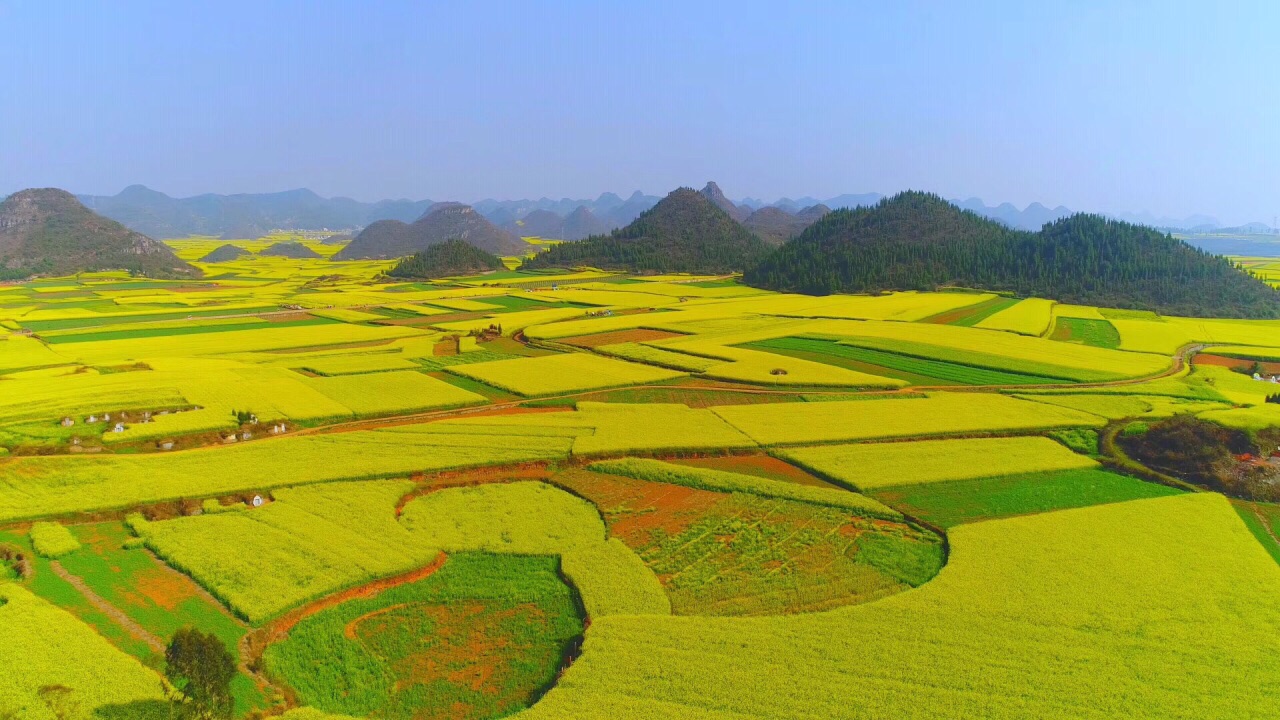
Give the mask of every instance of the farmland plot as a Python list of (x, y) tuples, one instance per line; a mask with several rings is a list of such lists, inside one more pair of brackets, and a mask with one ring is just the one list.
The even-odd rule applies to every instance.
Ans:
[(546, 395), (646, 383), (678, 377), (683, 373), (581, 353), (571, 353), (534, 358), (525, 358), (473, 364), (450, 366), (448, 371), (526, 396)]
[(774, 452), (783, 458), (853, 488), (867, 490), (889, 486), (923, 484), (1034, 472), (1098, 467), (1094, 460), (1072, 452), (1058, 443), (1043, 437), (1012, 437), (1007, 438), (966, 439), (884, 443), (867, 443), (778, 449)]
[(1027, 298), (1010, 307), (1000, 311), (976, 323), (975, 327), (986, 329), (1007, 331), (1030, 336), (1039, 336), (1045, 333), (1051, 323), (1054, 301), (1037, 298)]
[(10, 458), (0, 463), (0, 519), (7, 520), (132, 507), (137, 505), (187, 497), (205, 497), (300, 484), (400, 476), (426, 471), (567, 457), (571, 443), (569, 438), (540, 435), (507, 437), (499, 444), (487, 433), (440, 431), (430, 425), (272, 439), (224, 447), (149, 455), (95, 455)]
[(935, 483), (878, 487), (871, 492), (874, 496), (915, 517), (946, 528), (966, 523), (1005, 517), (1179, 494), (1180, 490), (1093, 468), (1086, 468), (988, 477)]
[(1007, 718), (1018, 717), (1120, 717), (1150, 719), (1265, 716), (1280, 698), (1280, 566), (1260, 548), (1223, 497), (1207, 494), (1191, 494), (965, 525), (952, 530), (949, 566), (933, 581), (914, 591), (833, 612), (783, 618), (609, 618), (593, 623), (585, 652), (559, 684), (521, 720), (567, 717), (629, 720), (656, 717), (714, 718), (718, 720), (895, 717)]
[(562, 659), (584, 631), (571, 590), (558, 577), (555, 559), (481, 554), (456, 554), (428, 578), (393, 588), (372, 597), (351, 600), (302, 620), (284, 641), (268, 648), (263, 658), (269, 671), (292, 687), (305, 703), (325, 710), (391, 719), (414, 720), (427, 717), (447, 717), (465, 720), (499, 717), (528, 706), (554, 680)]
[(762, 445), (799, 444), (984, 432), (1041, 430), (1075, 426), (1098, 427), (1106, 423), (1101, 417), (1065, 408), (1054, 408), (998, 395), (947, 393), (940, 392), (923, 399), (882, 399), (839, 402), (728, 406), (713, 408), (716, 414)]
[(603, 513), (611, 533), (633, 548), (658, 575), (671, 597), (673, 613), (692, 615), (760, 615), (811, 612), (871, 600), (923, 583), (937, 573), (943, 558), (936, 536), (904, 523), (870, 519), (827, 505), (764, 497), (744, 492), (716, 492), (679, 485), (569, 470), (554, 477), (553, 481), (592, 501)]
[(16, 584), (0, 582), (0, 710), (7, 710), (26, 720), (60, 720), (49, 702), (58, 706), (59, 701), (46, 692), (47, 702), (42, 697), (42, 688), (61, 686), (68, 688), (61, 706), (82, 708), (88, 712), (98, 711), (98, 717), (161, 720), (168, 717), (159, 676), (135, 659), (123, 653), (67, 612), (37, 597)]

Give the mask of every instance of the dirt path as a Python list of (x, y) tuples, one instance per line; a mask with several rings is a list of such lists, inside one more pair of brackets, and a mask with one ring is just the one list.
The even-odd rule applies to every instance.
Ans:
[[(262, 654), (269, 645), (285, 639), (293, 628), (304, 619), (349, 600), (374, 597), (390, 589), (426, 578), (441, 568), (447, 560), (447, 555), (441, 551), (430, 564), (399, 575), (378, 580), (323, 597), (293, 610), (288, 613), (245, 635), (240, 644), (239, 648), (243, 671), (252, 675), (262, 682), (269, 682), (262, 672), (261, 661)], [(274, 683), (270, 683), (281, 691), (290, 707), (296, 706), (296, 699), (288, 688)]]
[(1254, 507), (1249, 507), (1250, 511), (1255, 515), (1263, 528), (1276, 544), (1280, 548), (1280, 536), (1278, 536), (1272, 528), (1267, 519)]
[(98, 595), (79, 577), (70, 573), (58, 561), (52, 560), (50, 566), (55, 575), (72, 585), (89, 603), (121, 627), (133, 637), (146, 644), (158, 654), (163, 654), (165, 649), (164, 642), (159, 638), (128, 617), (125, 613)]

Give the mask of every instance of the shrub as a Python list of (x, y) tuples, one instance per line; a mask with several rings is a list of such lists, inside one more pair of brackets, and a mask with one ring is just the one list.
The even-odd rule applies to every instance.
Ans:
[(58, 558), (80, 549), (81, 545), (65, 526), (53, 522), (38, 522), (32, 526), (30, 534), (33, 546), (37, 554), (47, 558)]

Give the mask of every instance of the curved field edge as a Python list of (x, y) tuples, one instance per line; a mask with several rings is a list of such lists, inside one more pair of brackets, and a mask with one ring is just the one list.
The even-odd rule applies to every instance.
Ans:
[(1223, 496), (1189, 494), (972, 524), (951, 530), (952, 559), (936, 579), (920, 588), (872, 603), (810, 616), (759, 619), (615, 617), (593, 623), (582, 655), (554, 690), (519, 718), (711, 718), (715, 720), (890, 717), (1013, 718), (1017, 717), (1154, 718), (1261, 717), (1280, 702), (1280, 570), (1245, 527)]

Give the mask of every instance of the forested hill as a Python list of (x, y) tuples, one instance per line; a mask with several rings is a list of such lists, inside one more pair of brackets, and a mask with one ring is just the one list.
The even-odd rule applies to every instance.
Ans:
[(18, 279), (36, 275), (68, 275), (86, 271), (119, 270), (155, 278), (181, 278), (200, 277), (200, 271), (180, 259), (166, 245), (92, 212), (69, 193), (57, 188), (26, 189), (0, 201), (0, 280)]
[(869, 208), (833, 211), (744, 275), (744, 282), (757, 287), (814, 294), (875, 292), (889, 290), (930, 290), (949, 285), (1005, 291), (1074, 303), (1155, 311), (1163, 314), (1208, 317), (1280, 318), (1280, 294), (1263, 282), (1236, 269), (1228, 260), (1205, 252), (1153, 229), (1082, 213), (1050, 223), (1037, 233), (1014, 230), (951, 204), (936, 195), (906, 191)]
[(741, 271), (758, 264), (768, 252), (768, 246), (700, 193), (688, 188), (679, 188), (627, 226), (607, 235), (592, 236), (574, 243), (562, 243), (525, 262), (524, 267), (534, 268), (583, 266), (643, 273), (654, 272), (723, 273)]
[(415, 222), (407, 224), (394, 220), (379, 221), (368, 226), (344, 248), (332, 257), (336, 260), (372, 259), (403, 257), (423, 250), (432, 245), (454, 238), (463, 239), (488, 252), (507, 255), (519, 255), (528, 251), (529, 246), (513, 234), (495, 226), (468, 205), (454, 202), (435, 203)]
[(457, 239), (450, 239), (402, 260), (385, 274), (398, 278), (432, 279), (445, 277), (476, 274), (505, 268), (501, 259), (476, 247), (465, 241)]

